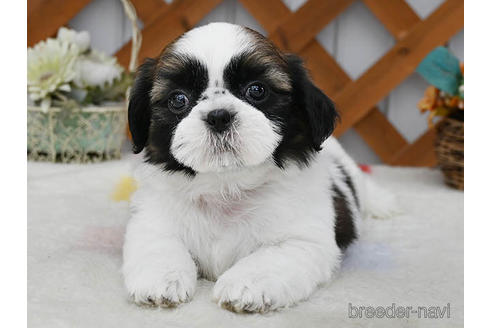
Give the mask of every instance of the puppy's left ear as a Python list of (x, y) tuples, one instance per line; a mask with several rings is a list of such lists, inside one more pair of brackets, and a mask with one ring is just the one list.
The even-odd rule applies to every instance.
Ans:
[(302, 59), (294, 55), (286, 55), (293, 87), (294, 97), (300, 107), (302, 107), (306, 112), (308, 123), (310, 128), (313, 145), (316, 150), (321, 150), (321, 145), (332, 133), (339, 116), (332, 101), (318, 88), (312, 82), (303, 64)]

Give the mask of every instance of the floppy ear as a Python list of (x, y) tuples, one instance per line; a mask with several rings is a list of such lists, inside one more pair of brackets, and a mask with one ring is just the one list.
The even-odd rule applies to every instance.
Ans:
[(151, 111), (150, 104), (150, 93), (152, 88), (154, 71), (156, 63), (156, 59), (147, 59), (138, 69), (135, 81), (132, 87), (129, 103), (128, 114), (128, 121), (133, 143), (133, 149), (134, 153), (139, 153), (145, 146), (147, 142), (150, 122), (150, 115)]
[(339, 116), (332, 101), (318, 88), (314, 85), (307, 73), (302, 61), (298, 56), (292, 55), (287, 55), (287, 59), (292, 81), (294, 95), (297, 102), (306, 112), (308, 123), (310, 128), (313, 145), (316, 150), (321, 150), (321, 145), (332, 133)]

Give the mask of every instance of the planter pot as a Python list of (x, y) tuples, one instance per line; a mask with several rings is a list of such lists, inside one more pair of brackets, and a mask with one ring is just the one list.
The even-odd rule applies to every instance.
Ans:
[(437, 134), (435, 142), (435, 149), (438, 163), (440, 168), (444, 175), (446, 184), (457, 189), (464, 190), (464, 122), (462, 121), (451, 118), (445, 118), (437, 127)]
[(71, 110), (67, 109), (51, 108), (46, 112), (41, 111), (40, 107), (28, 106), (27, 115), (27, 155), (29, 160), (71, 163), (78, 163), (97, 162), (110, 159), (120, 159), (122, 145), (125, 135), (127, 120), (127, 111), (124, 103), (107, 106), (94, 106)]

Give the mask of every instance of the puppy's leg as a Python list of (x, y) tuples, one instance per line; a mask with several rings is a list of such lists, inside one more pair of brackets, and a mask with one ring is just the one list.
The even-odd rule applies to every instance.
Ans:
[(178, 238), (170, 233), (159, 221), (141, 217), (137, 214), (130, 222), (126, 232), (123, 258), (124, 262), (123, 267), (124, 280), (129, 293), (137, 304), (146, 304), (164, 306), (174, 306), (180, 303), (190, 300), (195, 291), (197, 276), (197, 270), (195, 264), (186, 248)]
[(327, 282), (339, 264), (340, 251), (334, 242), (329, 245), (325, 243), (319, 244), (310, 241), (288, 240), (278, 245), (265, 247), (240, 260), (217, 280), (214, 289), (214, 299), (221, 306), (229, 310), (237, 312), (262, 312), (292, 305), (308, 297), (320, 283)]

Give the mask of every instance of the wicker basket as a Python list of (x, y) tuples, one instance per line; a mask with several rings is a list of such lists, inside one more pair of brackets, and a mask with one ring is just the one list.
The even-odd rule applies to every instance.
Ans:
[(437, 136), (435, 142), (435, 149), (439, 166), (444, 175), (446, 184), (457, 189), (464, 190), (464, 122), (451, 118), (445, 118), (437, 127)]
[[(29, 160), (75, 163), (97, 162), (109, 159), (117, 159), (121, 157), (121, 148), (126, 134), (127, 118), (127, 107), (125, 103), (115, 105), (91, 106), (77, 109), (55, 108), (49, 108), (47, 112), (43, 112), (40, 107), (28, 106), (27, 111), (27, 155)], [(134, 72), (137, 65), (139, 52), (142, 40), (141, 32), (138, 26), (138, 18), (134, 7), (130, 0), (121, 0), (124, 10), (132, 25), (132, 44), (129, 71)]]
[(71, 110), (56, 108), (51, 108), (46, 112), (41, 111), (40, 107), (28, 106), (27, 117), (27, 155), (29, 160), (58, 162), (69, 163), (73, 162), (80, 163), (97, 162), (110, 159), (118, 159), (121, 155), (121, 149), (124, 138), (127, 121), (126, 107), (124, 103), (118, 105), (99, 107), (87, 107), (76, 110)]

